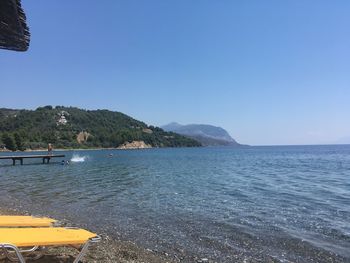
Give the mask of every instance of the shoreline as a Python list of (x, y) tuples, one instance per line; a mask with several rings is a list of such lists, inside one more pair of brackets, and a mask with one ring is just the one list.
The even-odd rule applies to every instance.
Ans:
[[(153, 147), (151, 148), (137, 148), (139, 149), (131, 148), (127, 149), (113, 148), (86, 148), (88, 149), (80, 148), (72, 148), (66, 149), (58, 148), (53, 150), (53, 152), (58, 151), (56, 152), (67, 151), (91, 151), (110, 150), (136, 150), (153, 149), (158, 147)], [(16, 153), (35, 152), (47, 152), (47, 149), (27, 149), (23, 151), (16, 151), (4, 150), (0, 150), (0, 153), (4, 152), (4, 153), (8, 152), (9, 153)]]
[[(99, 234), (102, 238), (101, 242), (91, 245), (81, 263), (94, 263), (98, 262), (107, 263), (113, 263), (117, 262), (124, 263), (176, 263), (180, 262), (191, 263), (205, 263), (228, 262), (249, 262), (253, 263), (262, 262), (276, 263), (281, 262), (281, 258), (268, 253), (263, 253), (259, 250), (249, 252), (244, 250), (231, 251), (232, 253), (229, 258), (223, 259), (223, 261), (208, 257), (200, 257), (191, 253), (169, 253), (162, 251), (152, 250), (137, 244), (129, 240), (122, 240), (118, 238), (112, 237), (112, 233), (109, 233), (104, 230), (97, 231), (84, 224), (77, 224), (64, 217), (58, 220), (59, 226), (74, 227), (82, 228)], [(70, 247), (49, 247), (43, 254), (45, 255), (34, 262), (41, 263), (72, 263), (78, 252)], [(333, 263), (347, 262), (346, 259), (326, 251), (318, 250), (316, 254), (312, 253), (310, 257), (318, 262)], [(0, 206), (0, 215), (29, 215), (43, 217), (55, 218), (48, 213), (32, 214), (25, 210), (21, 210), (21, 206), (18, 208), (11, 208)], [(253, 248), (253, 243), (245, 238), (241, 239), (246, 246)], [(299, 262), (308, 262), (303, 260)], [(309, 250), (306, 246), (304, 249)], [(0, 262), (8, 262), (0, 260)], [(336, 256), (334, 259), (332, 256)]]
[[(60, 152), (65, 151), (69, 152), (74, 151), (92, 151), (115, 150), (119, 151), (132, 150), (143, 150), (162, 149), (170, 149), (189, 148), (203, 148), (206, 146), (201, 146), (197, 147), (160, 147), (140, 148), (85, 148), (67, 148), (69, 149), (57, 148), (53, 149), (52, 153), (56, 152)], [(0, 153), (17, 153), (36, 152), (47, 152), (47, 149), (27, 149), (23, 151), (13, 151), (0, 149)]]

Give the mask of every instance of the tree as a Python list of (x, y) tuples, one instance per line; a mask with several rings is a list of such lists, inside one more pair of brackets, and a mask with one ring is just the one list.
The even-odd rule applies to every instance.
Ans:
[(13, 138), (10, 134), (4, 133), (2, 137), (2, 140), (5, 145), (5, 147), (9, 150), (14, 151), (16, 150), (16, 146), (15, 142)]
[(22, 151), (26, 150), (25, 149), (23, 142), (23, 138), (17, 133), (14, 134), (14, 139), (18, 150)]

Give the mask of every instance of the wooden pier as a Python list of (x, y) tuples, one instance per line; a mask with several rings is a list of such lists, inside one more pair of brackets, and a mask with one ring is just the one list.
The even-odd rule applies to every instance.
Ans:
[(0, 160), (8, 159), (12, 159), (14, 165), (16, 164), (16, 160), (19, 160), (21, 165), (23, 165), (23, 159), (29, 159), (38, 158), (42, 158), (42, 164), (49, 163), (51, 158), (57, 158), (64, 157), (66, 156), (62, 154), (58, 154), (56, 155), (52, 154), (50, 155), (30, 155), (6, 156), (0, 156)]

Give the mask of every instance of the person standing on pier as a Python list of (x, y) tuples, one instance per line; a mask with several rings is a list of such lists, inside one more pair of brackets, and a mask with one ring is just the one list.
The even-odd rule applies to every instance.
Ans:
[(52, 155), (53, 147), (51, 143), (49, 143), (48, 146), (48, 155)]

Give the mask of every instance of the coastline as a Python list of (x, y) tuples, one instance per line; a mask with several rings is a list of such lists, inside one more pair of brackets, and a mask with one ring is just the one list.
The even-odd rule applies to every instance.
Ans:
[[(132, 242), (113, 239), (106, 233), (99, 233), (102, 237), (102, 241), (89, 247), (88, 252), (83, 258), (83, 262), (96, 262), (111, 263), (115, 262), (130, 263), (141, 263), (145, 262), (154, 263), (169, 263), (176, 262), (164, 255), (160, 255), (153, 251), (141, 247)], [(56, 248), (50, 248), (45, 252), (43, 257), (35, 262), (40, 263), (70, 263), (77, 254), (77, 250), (67, 247), (60, 247)], [(0, 207), (0, 215), (31, 215), (30, 213), (14, 208), (12, 209)], [(59, 222), (61, 226), (73, 226), (80, 227), (69, 221), (65, 220), (64, 222), (60, 221)], [(41, 215), (42, 216), (50, 217), (49, 213), (47, 215)], [(82, 228), (86, 228), (84, 225)]]
[[(56, 152), (67, 151), (91, 151), (110, 150), (138, 150), (149, 149), (153, 149), (157, 147), (153, 147), (151, 148), (131, 148), (127, 149), (123, 148), (70, 148), (66, 149), (58, 148), (53, 150), (53, 152), (58, 151)], [(11, 153), (15, 152), (16, 153), (35, 152), (47, 152), (47, 149), (27, 149), (23, 151), (16, 151), (4, 150), (0, 150), (0, 154), (2, 152), (7, 153)], [(164, 148), (166, 148), (165, 146)]]

